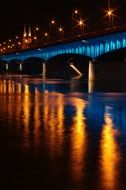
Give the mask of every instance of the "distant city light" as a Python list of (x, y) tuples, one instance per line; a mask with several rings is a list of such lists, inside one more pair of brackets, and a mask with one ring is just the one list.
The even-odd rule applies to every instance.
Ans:
[(55, 24), (55, 20), (53, 20), (52, 19), (51, 24)]
[(36, 38), (38, 37), (34, 36), (34, 40), (38, 39)]
[(113, 15), (112, 14), (112, 10), (109, 10), (108, 13), (109, 16)]
[(36, 31), (40, 30), (38, 29), (40, 28), (36, 27)]
[(75, 10), (74, 13), (77, 14), (78, 14), (78, 10)]
[(63, 32), (63, 28), (61, 26), (59, 29), (60, 32)]
[(48, 33), (43, 34), (46, 36), (48, 36)]

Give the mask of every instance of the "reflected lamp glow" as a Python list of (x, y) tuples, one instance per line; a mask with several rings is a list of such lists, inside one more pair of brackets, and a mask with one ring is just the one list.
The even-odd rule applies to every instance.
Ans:
[(114, 126), (111, 115), (106, 112), (105, 115), (104, 120), (105, 118), (105, 123), (102, 130), (101, 139), (100, 147), (101, 149), (101, 158), (100, 163), (101, 169), (100, 167), (101, 174), (102, 184), (105, 189), (109, 189), (113, 190), (115, 189), (118, 177), (118, 169), (117, 167), (119, 162), (120, 156), (118, 145), (115, 139), (118, 133)]
[(86, 106), (86, 102), (78, 98), (71, 98), (69, 103), (73, 106), (75, 107), (76, 112), (73, 118), (72, 128), (71, 135), (71, 153), (70, 151), (71, 157), (71, 161), (70, 159), (71, 167), (71, 174), (74, 181), (79, 182), (82, 180), (83, 173), (85, 165), (84, 164), (84, 155), (86, 155), (87, 145), (87, 139), (86, 128), (85, 117), (83, 113)]

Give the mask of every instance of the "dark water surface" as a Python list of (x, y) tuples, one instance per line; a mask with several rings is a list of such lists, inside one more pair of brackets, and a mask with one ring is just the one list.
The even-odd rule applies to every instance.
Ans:
[(122, 81), (98, 81), (93, 84), (86, 81), (77, 79), (65, 80), (52, 79), (48, 80), (43, 85), (41, 77), (15, 76), (1, 76), (0, 83), (0, 171), (1, 189), (26, 189), (28, 190), (33, 189), (52, 190), (50, 189), (61, 190), (126, 190), (126, 82)]

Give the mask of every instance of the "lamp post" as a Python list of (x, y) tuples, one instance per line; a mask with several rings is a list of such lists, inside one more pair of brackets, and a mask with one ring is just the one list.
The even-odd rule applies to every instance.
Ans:
[(60, 40), (63, 39), (64, 33), (64, 31), (62, 27), (61, 26), (58, 30), (60, 34)]
[(39, 42), (40, 36), (40, 29), (37, 25), (34, 29), (33, 38), (34, 43), (38, 44), (37, 43)]
[(49, 35), (46, 31), (44, 34), (44, 41), (45, 43), (49, 42)]
[(77, 21), (80, 19), (80, 13), (78, 9), (75, 9), (72, 14), (72, 34), (75, 35), (77, 31), (75, 29)]
[(76, 22), (79, 18), (80, 20), (80, 14), (79, 9), (78, 11), (77, 9), (73, 11), (72, 16), (72, 22), (74, 27), (74, 24), (76, 24)]
[(79, 21), (78, 20), (78, 25), (82, 34), (84, 31), (85, 22), (81, 17)]
[(114, 17), (113, 13), (113, 9), (111, 8), (111, 4), (110, 0), (108, 0), (108, 8), (107, 15), (109, 20), (109, 24), (112, 28), (113, 24), (113, 15)]
[(50, 36), (52, 40), (54, 39), (54, 35), (55, 25), (56, 23), (54, 19), (53, 18), (50, 22), (49, 26), (50, 32)]

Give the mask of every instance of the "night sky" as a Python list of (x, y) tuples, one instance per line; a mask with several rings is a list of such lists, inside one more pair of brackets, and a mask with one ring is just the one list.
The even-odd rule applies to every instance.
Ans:
[[(59, 25), (64, 26), (68, 29), (70, 27), (72, 11), (76, 9), (76, 8), (79, 9), (83, 18), (87, 18), (87, 25), (90, 26), (94, 23), (99, 20), (99, 26), (100, 24), (100, 18), (103, 17), (103, 13), (101, 9), (107, 8), (107, 0), (53, 0), (30, 0), (17, 0), (16, 2), (12, 0), (1, 0), (0, 5), (0, 40), (15, 36), (17, 34), (22, 34), (24, 24), (28, 25), (29, 24), (32, 26), (39, 26), (43, 29), (41, 30), (46, 30), (47, 27), (48, 29), (49, 21), (53, 18), (56, 20)], [(118, 21), (122, 21), (125, 22), (126, 18), (126, 0), (111, 0), (113, 7), (117, 7), (116, 13), (118, 16)]]

